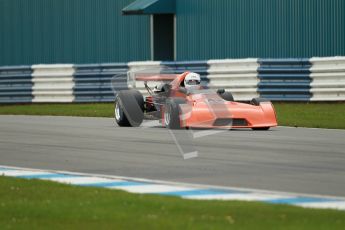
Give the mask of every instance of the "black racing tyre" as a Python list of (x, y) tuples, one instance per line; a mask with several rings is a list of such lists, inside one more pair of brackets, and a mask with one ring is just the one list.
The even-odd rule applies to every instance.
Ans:
[(250, 103), (253, 105), (259, 106), (261, 102), (270, 102), (270, 100), (263, 98), (253, 98)]
[(130, 124), (128, 120), (124, 113), (121, 103), (121, 102), (118, 96), (116, 96), (114, 106), (114, 115), (116, 123), (121, 127), (129, 127), (130, 125)]
[(182, 98), (168, 98), (166, 101), (164, 112), (164, 122), (166, 127), (170, 129), (181, 129), (180, 118), (180, 111), (181, 113), (180, 106), (181, 104), (185, 104), (186, 102), (186, 100)]
[(229, 92), (227, 92), (223, 89), (218, 89), (217, 92), (220, 97), (227, 101), (234, 101), (233, 95)]
[(257, 128), (252, 128), (252, 130), (261, 131), (265, 131), (270, 129), (270, 127), (255, 127)]
[(133, 90), (123, 90), (118, 93), (118, 94), (115, 99), (115, 120), (118, 125), (122, 127), (124, 126), (131, 127), (135, 127), (140, 126), (144, 118), (144, 100), (142, 95), (139, 91)]

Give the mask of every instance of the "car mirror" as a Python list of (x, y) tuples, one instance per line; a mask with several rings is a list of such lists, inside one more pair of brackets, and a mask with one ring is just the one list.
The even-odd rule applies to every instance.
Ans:
[(221, 94), (225, 93), (225, 89), (218, 89), (217, 92), (217, 94)]
[(162, 91), (165, 92), (169, 92), (171, 89), (171, 85), (169, 84), (164, 84), (162, 87)]
[(180, 92), (184, 94), (187, 94), (187, 89), (183, 87), (180, 87), (179, 89), (179, 93)]

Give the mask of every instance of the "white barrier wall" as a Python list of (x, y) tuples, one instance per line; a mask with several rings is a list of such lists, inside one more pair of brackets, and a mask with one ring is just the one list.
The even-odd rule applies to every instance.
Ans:
[(209, 84), (211, 88), (223, 88), (231, 92), (236, 100), (251, 100), (252, 98), (259, 97), (257, 90), (257, 86), (259, 82), (257, 70), (259, 66), (257, 59), (230, 59), (228, 60), (211, 60), (207, 62), (208, 66), (207, 75), (208, 80), (209, 78)]
[[(185, 71), (192, 71), (200, 73), (202, 78), (203, 83), (202, 84), (215, 89), (223, 88), (231, 92), (236, 100), (250, 100), (255, 97), (259, 96), (257, 89), (258, 81), (257, 70), (259, 66), (257, 59), (229, 59), (227, 60), (212, 60), (205, 62), (133, 62), (129, 63), (129, 87), (137, 89), (145, 95), (147, 95), (143, 81), (134, 81), (136, 75), (139, 75), (147, 73), (152, 74), (177, 73), (181, 73)], [(148, 82), (149, 87), (153, 87), (162, 82)]]
[(333, 57), (329, 58), (311, 58), (310, 61), (312, 65), (310, 69), (311, 73), (310, 76), (312, 80), (311, 85), (312, 101), (345, 101), (345, 57)]
[(32, 102), (74, 102), (74, 95), (73, 91), (74, 87), (74, 82), (73, 78), (75, 71), (74, 67), (70, 64), (65, 64), (63, 65), (59, 64), (54, 65), (33, 65), (32, 67), (33, 71), (32, 76), (32, 82), (33, 84), (32, 89), (32, 93), (33, 97)]
[[(113, 84), (112, 80), (114, 76), (121, 76), (120, 81), (115, 81), (116, 89), (135, 88), (146, 94), (143, 82), (133, 81), (135, 74), (162, 74), (181, 73), (185, 71), (192, 71), (201, 74), (203, 84), (215, 89), (223, 88), (233, 93), (235, 100), (250, 100), (255, 97), (265, 97), (271, 100), (282, 101), (345, 101), (345, 57), (324, 57), (322, 58), (300, 59), (237, 59), (179, 62), (140, 62), (79, 65), (67, 64), (39, 65), (28, 66), (0, 67), (0, 103), (55, 102), (110, 102), (114, 100)], [(161, 82), (151, 82), (149, 86), (153, 87)], [(129, 79), (125, 78), (129, 69)]]

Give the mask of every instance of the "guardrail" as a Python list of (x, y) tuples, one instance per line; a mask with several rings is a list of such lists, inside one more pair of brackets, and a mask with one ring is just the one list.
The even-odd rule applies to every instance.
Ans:
[[(258, 83), (257, 72), (258, 66), (257, 59), (230, 59), (226, 60), (195, 61), (191, 62), (135, 62), (129, 63), (129, 68), (131, 72), (135, 74), (147, 73), (153, 73), (157, 74), (162, 73), (180, 73), (186, 71), (190, 71), (200, 73), (202, 80), (202, 84), (212, 88), (223, 88), (231, 92), (237, 100), (250, 100), (255, 97), (258, 97), (257, 87)], [(136, 82), (134, 87), (146, 95), (143, 82)], [(149, 86), (154, 86), (160, 82), (149, 82)], [(134, 79), (134, 76), (130, 77)]]
[(0, 103), (26, 103), (31, 102), (33, 97), (32, 94), (32, 85), (33, 87), (32, 79), (32, 75), (31, 77), (32, 71), (31, 66), (17, 66), (13, 67), (0, 67)]
[(223, 88), (229, 91), (233, 94), (235, 100), (240, 100), (245, 101), (259, 96), (258, 92), (257, 87), (259, 80), (257, 76), (257, 70), (259, 66), (257, 59), (238, 59), (234, 60), (228, 59), (230, 60), (212, 60), (208, 61), (207, 77), (209, 81), (211, 88)]
[(311, 99), (313, 101), (345, 101), (345, 57), (336, 57), (332, 58), (314, 58), (310, 59), (311, 65), (312, 63), (310, 70), (311, 74), (310, 75), (312, 80), (311, 85), (311, 92), (313, 96)]
[(328, 58), (294, 59), (238, 59), (178, 62), (140, 62), (80, 65), (66, 64), (0, 67), (0, 103), (57, 102), (109, 102), (114, 100), (113, 88), (115, 83), (110, 80), (116, 75), (120, 81), (115, 82), (116, 90), (134, 87), (145, 93), (142, 82), (131, 83), (127, 82), (127, 72), (133, 73), (143, 71), (149, 73), (180, 73), (188, 70), (201, 74), (203, 84), (213, 88), (224, 88), (233, 93), (235, 100), (249, 100), (254, 97), (264, 97), (276, 101), (345, 101), (345, 57), (330, 57)]
[(288, 101), (309, 101), (312, 96), (311, 91), (310, 93), (311, 85), (310, 84), (312, 80), (310, 76), (310, 72), (311, 64), (308, 59), (259, 59), (258, 78), (259, 78), (258, 89), (260, 96), (271, 100)]
[[(115, 76), (122, 75), (127, 76), (128, 67), (127, 63), (117, 63), (113, 64), (106, 64), (84, 65), (75, 65), (74, 82), (74, 102), (109, 102), (114, 101), (114, 95), (111, 84), (111, 79)], [(127, 84), (125, 85), (117, 85), (118, 89), (122, 89), (127, 88)]]
[(32, 93), (33, 97), (32, 102), (73, 102), (74, 100), (73, 92), (74, 84), (74, 79), (73, 77), (75, 70), (73, 65), (67, 64), (62, 65), (56, 64), (58, 65), (33, 65), (32, 68), (33, 72), (32, 73)]

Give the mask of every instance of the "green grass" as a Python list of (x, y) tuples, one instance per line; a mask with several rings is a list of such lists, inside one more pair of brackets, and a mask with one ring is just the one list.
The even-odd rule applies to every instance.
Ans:
[(302, 127), (323, 128), (341, 129), (345, 129), (345, 103), (274, 103), (275, 109), (277, 114), (278, 120), (279, 125), (286, 126)]
[(0, 176), (0, 229), (7, 229), (244, 229), (344, 229), (345, 223), (345, 212), (333, 210), (306, 209), (284, 205), (272, 205), (254, 202), (218, 201), (204, 201), (184, 200), (179, 198), (154, 195), (146, 195), (132, 194), (120, 191), (104, 189), (72, 186), (45, 181), (19, 179)]
[[(284, 126), (305, 127), (324, 128), (345, 129), (345, 103), (274, 103), (278, 119), (279, 125)], [(73, 116), (96, 117), (113, 117), (113, 103), (96, 103), (94, 104), (35, 104), (13, 105), (0, 105), (0, 114), (29, 115), (54, 115)]]
[(71, 116), (94, 117), (113, 117), (114, 112), (112, 103), (89, 103), (87, 104), (32, 104), (10, 105), (0, 105), (0, 114), (15, 115), (42, 115), (63, 116)]

